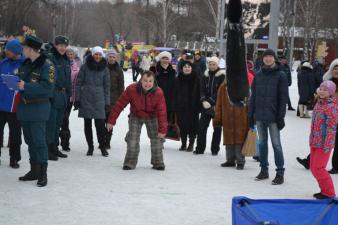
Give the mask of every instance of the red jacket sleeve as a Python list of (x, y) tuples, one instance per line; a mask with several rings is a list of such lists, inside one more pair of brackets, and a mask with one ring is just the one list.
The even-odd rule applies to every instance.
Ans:
[(159, 87), (157, 91), (158, 98), (157, 98), (158, 100), (156, 109), (159, 129), (159, 133), (166, 134), (167, 132), (168, 123), (167, 120), (167, 115), (166, 104), (163, 92)]
[(128, 87), (122, 94), (118, 99), (114, 105), (111, 111), (108, 119), (108, 123), (111, 124), (115, 125), (116, 123), (116, 121), (120, 114), (123, 110), (130, 102), (131, 98), (130, 97), (130, 87)]

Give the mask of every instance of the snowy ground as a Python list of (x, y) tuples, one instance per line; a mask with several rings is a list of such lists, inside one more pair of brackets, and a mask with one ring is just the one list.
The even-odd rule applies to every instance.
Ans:
[[(252, 198), (311, 198), (312, 194), (318, 191), (315, 181), (309, 172), (299, 166), (295, 160), (296, 156), (305, 156), (309, 153), (308, 142), (310, 120), (296, 118), (296, 113), (288, 111), (286, 121), (286, 127), (282, 132), (282, 141), (286, 164), (285, 184), (278, 186), (271, 186), (271, 180), (259, 182), (253, 180), (259, 171), (258, 163), (248, 157), (244, 172), (232, 169), (226, 169), (219, 166), (225, 159), (224, 149), (219, 156), (212, 156), (210, 152), (210, 132), (208, 136), (209, 144), (205, 155), (196, 156), (191, 153), (178, 152), (179, 142), (169, 141), (165, 143), (165, 155), (166, 170), (163, 172), (151, 170), (149, 142), (144, 128), (141, 140), (141, 151), (137, 168), (133, 171), (125, 171), (121, 169), (126, 147), (124, 137), (127, 130), (127, 116), (128, 110), (125, 110), (118, 121), (112, 141), (112, 147), (109, 158), (102, 157), (96, 148), (93, 158), (85, 156), (87, 148), (83, 130), (83, 121), (77, 118), (77, 113), (71, 113), (71, 129), (72, 133), (71, 146), (72, 150), (68, 158), (49, 163), (49, 182), (47, 187), (43, 188), (36, 187), (36, 182), (19, 182), (17, 178), (27, 172), (29, 166), (27, 146), (23, 144), (22, 149), (23, 158), (20, 169), (15, 170), (8, 167), (8, 159), (7, 148), (3, 149), (0, 170), (0, 225), (7, 225), (160, 225), (231, 225), (231, 197), (240, 195)], [(297, 96), (296, 82), (294, 73), (294, 85), (290, 90), (294, 107), (296, 106)], [(270, 176), (274, 177), (274, 169), (273, 154), (270, 153)], [(125, 76), (128, 84), (132, 80), (129, 71)], [(334, 176), (334, 183), (338, 187), (338, 176)]]

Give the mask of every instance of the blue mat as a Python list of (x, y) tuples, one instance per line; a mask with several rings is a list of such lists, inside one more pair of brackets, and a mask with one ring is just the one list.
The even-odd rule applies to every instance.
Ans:
[(244, 197), (234, 197), (232, 203), (232, 224), (235, 225), (338, 225), (338, 198), (334, 199), (320, 200), (307, 200), (285, 199), (267, 200), (269, 199), (255, 200)]

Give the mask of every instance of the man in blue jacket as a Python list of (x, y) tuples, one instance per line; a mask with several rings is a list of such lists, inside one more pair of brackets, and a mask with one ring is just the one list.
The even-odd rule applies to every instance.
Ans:
[(47, 185), (48, 150), (46, 140), (46, 122), (49, 117), (51, 108), (50, 99), (53, 93), (55, 78), (55, 69), (53, 65), (45, 56), (39, 52), (42, 45), (42, 40), (33, 36), (27, 35), (23, 44), (24, 46), (24, 53), (28, 59), (24, 61), (23, 65), (19, 69), (18, 75), (19, 73), (20, 82), (18, 82), (18, 87), (20, 90), (21, 99), (17, 109), (17, 118), (20, 122), (22, 126), (25, 141), (28, 147), (31, 169), (27, 174), (19, 178), (20, 181), (28, 181), (37, 180), (37, 186), (42, 187)]
[(261, 171), (255, 180), (263, 180), (269, 178), (268, 167), (269, 166), (268, 159), (268, 130), (271, 137), (270, 137), (274, 151), (275, 163), (277, 168), (276, 171), (277, 172), (276, 176), (272, 182), (273, 185), (279, 185), (284, 183), (284, 159), (280, 136), (280, 131), (284, 128), (285, 124), (284, 120), (286, 112), (286, 106), (288, 102), (288, 82), (287, 77), (281, 69), (276, 63), (276, 55), (274, 51), (268, 48), (263, 54), (263, 65), (261, 70), (256, 75), (253, 81), (251, 89), (252, 93), (249, 108), (249, 115), (250, 127), (253, 129), (255, 122), (257, 126), (259, 141), (260, 163)]
[[(5, 124), (8, 123), (9, 129), (10, 138), (9, 145), (10, 163), (10, 167), (16, 169), (20, 167), (18, 163), (21, 159), (20, 147), (22, 142), (21, 137), (21, 129), (19, 121), (16, 119), (15, 106), (15, 100), (18, 92), (9, 88), (4, 82), (1, 75), (5, 75), (16, 76), (18, 68), (19, 68), (25, 59), (24, 55), (22, 53), (22, 46), (18, 40), (15, 39), (8, 42), (5, 47), (5, 53), (6, 57), (0, 63), (0, 97), (1, 101), (0, 108), (0, 137), (3, 138), (4, 128)], [(0, 147), (0, 157), (1, 155), (1, 145)]]

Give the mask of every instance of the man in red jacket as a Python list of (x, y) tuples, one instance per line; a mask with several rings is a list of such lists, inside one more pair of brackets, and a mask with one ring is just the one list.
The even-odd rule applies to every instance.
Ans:
[(127, 87), (127, 88), (119, 98), (113, 107), (109, 116), (107, 128), (110, 131), (116, 123), (116, 121), (122, 110), (130, 103), (129, 130), (125, 139), (127, 143), (127, 151), (124, 163), (123, 170), (130, 170), (135, 169), (138, 159), (140, 148), (139, 144), (140, 140), (140, 135), (143, 124), (146, 125), (148, 136), (151, 141), (151, 164), (153, 165), (153, 169), (160, 170), (165, 170), (165, 166), (163, 160), (163, 141), (167, 131), (167, 119), (166, 104), (163, 92), (155, 83), (155, 76), (153, 72), (149, 71), (145, 71), (142, 75), (141, 79), (138, 83), (134, 83)]

